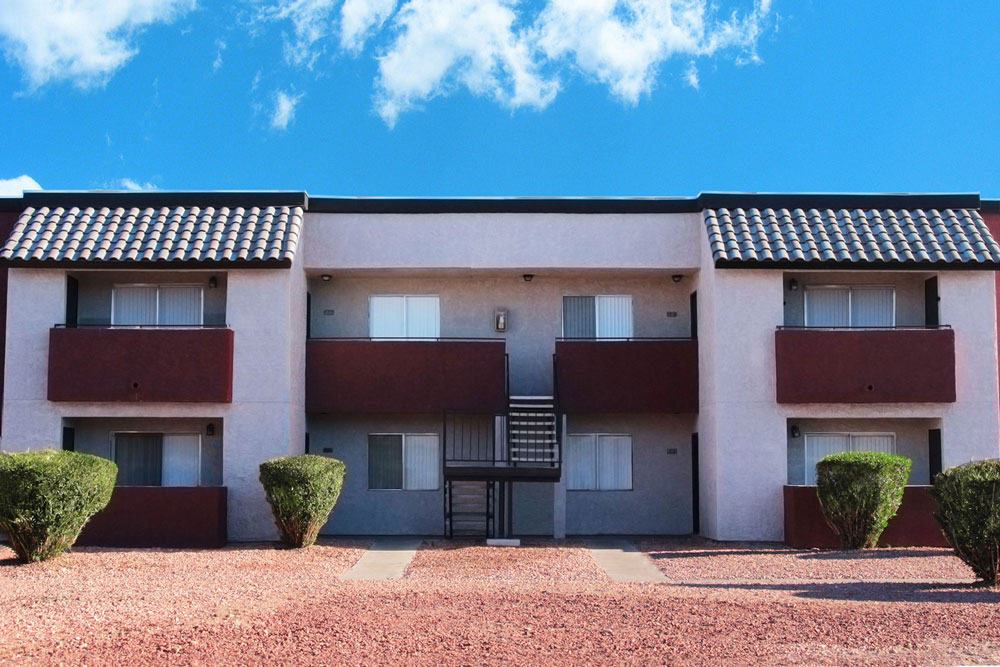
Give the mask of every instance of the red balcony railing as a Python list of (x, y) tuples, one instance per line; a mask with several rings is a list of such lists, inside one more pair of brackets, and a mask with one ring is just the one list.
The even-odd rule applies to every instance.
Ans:
[(372, 340), (366, 339), (312, 339), (307, 342), (306, 391), (307, 410), (316, 413), (439, 413), (446, 410), (489, 413), (506, 411), (506, 343), (501, 339)]
[(52, 401), (110, 402), (210, 402), (227, 403), (232, 401), (234, 333), (229, 328), (159, 328), (57, 327), (50, 330), (48, 378), (48, 399)]
[(779, 328), (775, 337), (777, 403), (867, 403), (952, 402), (956, 400), (955, 377), (955, 333), (949, 328), (839, 329)]
[(697, 413), (699, 408), (698, 355), (697, 341), (692, 339), (581, 340), (565, 339), (556, 342), (555, 367), (560, 410), (566, 413)]

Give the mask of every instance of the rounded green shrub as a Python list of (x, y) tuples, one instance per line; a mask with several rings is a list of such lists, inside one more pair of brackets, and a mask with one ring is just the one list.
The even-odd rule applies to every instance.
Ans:
[(939, 505), (939, 512), (935, 515), (945, 536), (960, 559), (970, 566), (976, 576), (992, 587), (1000, 584), (1000, 460), (988, 460), (964, 464), (938, 474), (935, 478), (932, 492)]
[(264, 488), (283, 543), (290, 548), (310, 547), (316, 540), (319, 531), (326, 522), (339, 497), (346, 469), (342, 461), (326, 457), (307, 454), (271, 460), (260, 464), (260, 480)]
[(828, 456), (817, 463), (817, 491), (825, 519), (840, 539), (842, 549), (874, 548), (887, 523), (896, 513), (902, 500), (903, 491), (911, 468), (911, 461), (905, 457), (873, 452), (854, 452)]
[(46, 450), (21, 453), (0, 453), (0, 532), (6, 535), (11, 547), (23, 562), (32, 562), (54, 558), (70, 548), (89, 519), (107, 506), (113, 491), (117, 475), (117, 467), (112, 461), (95, 456), (67, 451)]

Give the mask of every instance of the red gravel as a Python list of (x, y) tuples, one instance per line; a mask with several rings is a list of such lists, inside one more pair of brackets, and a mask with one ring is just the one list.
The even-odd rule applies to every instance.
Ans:
[[(422, 553), (407, 579), (383, 582), (340, 581), (334, 578), (360, 555), (354, 546), (337, 543), (298, 552), (248, 546), (216, 552), (116, 551), (85, 549), (44, 565), (0, 567), (0, 662), (15, 664), (187, 664), (206, 665), (269, 664), (433, 665), (504, 664), (945, 664), (1000, 663), (1000, 592), (950, 584), (841, 582), (721, 584), (706, 583), (648, 585), (557, 581), (546, 573), (555, 558), (543, 544), (515, 549), (452, 548)], [(466, 580), (470, 558), (498, 559), (519, 581)], [(424, 561), (454, 560), (456, 572), (423, 567)]]
[(564, 542), (555, 547), (551, 541), (547, 542), (523, 540), (521, 547), (487, 547), (481, 542), (453, 541), (429, 541), (417, 552), (406, 573), (405, 578), (422, 581), (444, 580), (449, 581), (560, 582), (598, 582), (610, 580), (583, 545), (571, 542)]
[(797, 550), (778, 545), (754, 543), (720, 543), (707, 540), (686, 539), (641, 541), (637, 546), (648, 555), (670, 581), (725, 580), (908, 580), (973, 582), (974, 578), (971, 570), (948, 549), (930, 548), (898, 548), (855, 551)]

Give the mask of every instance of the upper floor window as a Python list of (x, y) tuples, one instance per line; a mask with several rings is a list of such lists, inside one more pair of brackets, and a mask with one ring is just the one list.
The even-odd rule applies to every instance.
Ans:
[(435, 295), (378, 295), (370, 297), (369, 335), (373, 338), (408, 338), (415, 339), (440, 337), (440, 312), (439, 297)]
[(112, 435), (113, 458), (118, 467), (117, 484), (121, 486), (196, 486), (200, 485), (201, 447), (200, 435), (180, 433), (149, 433), (119, 432)]
[(120, 284), (114, 286), (112, 296), (112, 325), (127, 326), (201, 326), (203, 322), (203, 291), (201, 285), (150, 285)]
[(816, 464), (825, 457), (836, 454), (851, 452), (878, 452), (890, 454), (896, 454), (896, 433), (806, 433), (805, 438), (805, 484), (810, 485), (816, 485)]
[(623, 295), (600, 295), (596, 296), (563, 296), (563, 337), (568, 338), (595, 339), (617, 339), (633, 337), (633, 323), (632, 296)]
[(807, 286), (805, 290), (805, 327), (891, 327), (895, 325), (895, 293), (893, 287), (879, 286)]

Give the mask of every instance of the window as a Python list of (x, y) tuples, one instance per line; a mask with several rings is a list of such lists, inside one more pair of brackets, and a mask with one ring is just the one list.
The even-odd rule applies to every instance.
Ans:
[(121, 486), (198, 486), (200, 481), (201, 440), (199, 434), (131, 433), (113, 433), (112, 438), (113, 458), (119, 469), (117, 483)]
[(370, 338), (407, 338), (414, 339), (440, 337), (440, 316), (439, 297), (432, 295), (413, 295), (391, 296), (380, 295), (370, 297)]
[(633, 334), (632, 296), (563, 296), (563, 336), (567, 338), (592, 339), (612, 339), (631, 338)]
[(805, 326), (818, 328), (829, 327), (892, 327), (895, 323), (895, 299), (894, 288), (890, 287), (865, 286), (859, 287), (818, 286), (807, 286), (805, 290)]
[(567, 490), (598, 490), (603, 491), (632, 489), (632, 441), (629, 435), (606, 435), (605, 434), (567, 435), (565, 446)]
[(203, 322), (203, 294), (202, 287), (198, 285), (115, 285), (112, 294), (112, 325), (123, 326), (201, 326)]
[(369, 434), (368, 480), (368, 488), (372, 490), (435, 490), (439, 489), (440, 458), (437, 434)]
[(806, 433), (805, 438), (805, 484), (810, 485), (816, 484), (816, 464), (822, 459), (830, 455), (848, 452), (879, 452), (895, 454), (896, 450), (895, 433)]

